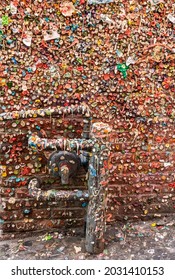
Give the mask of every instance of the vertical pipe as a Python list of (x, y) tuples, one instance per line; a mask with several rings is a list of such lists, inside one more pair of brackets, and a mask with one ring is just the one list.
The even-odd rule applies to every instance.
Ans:
[(89, 133), (90, 134), (91, 119), (90, 117), (88, 118), (84, 118), (83, 123), (83, 127), (82, 138), (85, 139), (89, 139), (90, 137)]
[(105, 218), (106, 204), (106, 194), (107, 190), (109, 173), (108, 166), (109, 157), (110, 153), (109, 142), (109, 134), (111, 130), (109, 126), (105, 124), (101, 123), (93, 123), (91, 134), (92, 138), (96, 138), (97, 141), (92, 150), (92, 153), (89, 164), (89, 177), (88, 184), (89, 198), (88, 211), (87, 209), (86, 236), (85, 246), (87, 252), (92, 253), (98, 254), (104, 250), (104, 245), (105, 241), (104, 237), (106, 224)]

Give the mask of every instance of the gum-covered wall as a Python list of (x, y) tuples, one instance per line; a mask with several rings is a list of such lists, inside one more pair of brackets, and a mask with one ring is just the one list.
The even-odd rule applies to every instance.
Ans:
[[(0, 221), (3, 231), (20, 231), (83, 225), (88, 201), (82, 197), (82, 192), (87, 189), (87, 175), (82, 167), (76, 178), (72, 179), (69, 186), (62, 186), (59, 181), (49, 177), (47, 169), (47, 153), (42, 152), (36, 153), (28, 147), (28, 132), (35, 132), (47, 138), (56, 138), (62, 136), (69, 138), (81, 137), (83, 124), (81, 115), (74, 115), (58, 117), (47, 114), (38, 116), (35, 110), (87, 104), (92, 112), (92, 122), (100, 121), (109, 124), (112, 128), (110, 139), (110, 149), (109, 180), (106, 212), (108, 222), (113, 222), (117, 219), (126, 220), (130, 218), (145, 219), (175, 213), (175, 144), (174, 123), (175, 111), (174, 107), (175, 49), (175, 5), (174, 0), (125, 1), (97, 0), (52, 1), (28, 0), (1, 0), (0, 7), (0, 151), (1, 192)], [(36, 175), (42, 178), (43, 190), (49, 190), (50, 186), (62, 190), (77, 190), (75, 195), (62, 200), (50, 198), (44, 200), (31, 198), (27, 186), (27, 180)], [(20, 120), (16, 111), (32, 111)], [(9, 118), (10, 113), (14, 120)]]

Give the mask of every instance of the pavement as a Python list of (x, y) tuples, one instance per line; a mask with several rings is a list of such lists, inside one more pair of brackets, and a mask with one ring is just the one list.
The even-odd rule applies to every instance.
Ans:
[(158, 220), (144, 221), (140, 221), (136, 222), (132, 221), (123, 223), (115, 221), (115, 224), (107, 226), (105, 236), (105, 248), (103, 252), (96, 255), (87, 253), (85, 250), (85, 240), (84, 233), (82, 228), (69, 229), (63, 232), (59, 231), (49, 232), (27, 233), (23, 233), (16, 235), (10, 234), (10, 239), (0, 240), (0, 260), (47, 260), (51, 259), (56, 260), (131, 260), (175, 260), (175, 220), (173, 216), (172, 217), (164, 218)]

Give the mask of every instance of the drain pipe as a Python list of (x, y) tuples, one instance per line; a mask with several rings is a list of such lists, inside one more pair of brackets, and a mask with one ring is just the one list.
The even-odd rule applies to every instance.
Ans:
[(86, 234), (86, 239), (85, 243), (86, 251), (90, 253), (99, 254), (104, 250), (105, 242), (105, 238), (104, 236), (106, 228), (106, 202), (109, 172), (110, 145), (109, 136), (111, 129), (108, 124), (100, 123), (93, 123), (91, 130), (91, 138), (95, 140), (95, 142), (89, 164), (89, 176), (88, 185), (89, 201), (87, 213)]
[(32, 177), (34, 178), (30, 178), (28, 184), (29, 195), (37, 200), (42, 200), (47, 201), (51, 199), (55, 199), (56, 201), (63, 200), (72, 200), (81, 199), (82, 203), (84, 201), (88, 201), (89, 199), (88, 200), (89, 195), (87, 191), (83, 190), (84, 191), (76, 190), (55, 190), (57, 189), (44, 190), (42, 189), (41, 182), (40, 178), (36, 177)]

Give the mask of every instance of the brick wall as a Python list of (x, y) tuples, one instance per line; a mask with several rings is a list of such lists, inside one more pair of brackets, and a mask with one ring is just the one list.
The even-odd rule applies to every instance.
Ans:
[[(4, 231), (15, 231), (36, 230), (69, 226), (83, 225), (86, 213), (87, 199), (81, 198), (81, 192), (87, 190), (87, 177), (85, 171), (82, 167), (76, 178), (71, 180), (70, 186), (66, 187), (61, 186), (59, 179), (49, 178), (47, 167), (47, 153), (36, 153), (29, 149), (27, 135), (29, 131), (45, 135), (49, 138), (64, 136), (70, 138), (81, 137), (83, 122), (79, 114), (61, 118), (48, 116), (43, 118), (34, 116), (36, 109), (60, 106), (69, 106), (73, 104), (87, 104), (92, 112), (92, 122), (101, 121), (109, 123), (113, 130), (110, 139), (111, 146), (110, 167), (110, 180), (108, 188), (107, 215), (107, 222), (113, 222), (117, 219), (144, 219), (166, 215), (171, 215), (175, 210), (175, 188), (174, 167), (175, 163), (174, 106), (174, 80), (175, 72), (173, 39), (174, 35), (174, 19), (173, 0), (164, 1), (116, 1), (106, 4), (87, 5), (87, 1), (73, 1), (74, 8), (72, 16), (64, 15), (64, 11), (60, 8), (59, 1), (34, 1), (29, 5), (22, 1), (6, 1), (1, 6), (0, 69), (0, 139), (1, 195), (0, 222)], [(43, 191), (50, 188), (76, 190), (78, 194), (65, 200), (48, 199), (38, 200), (31, 197), (28, 192), (27, 183), (28, 178), (36, 175), (41, 177)], [(4, 120), (2, 114), (14, 111), (33, 109), (33, 114), (26, 119)], [(44, 37), (43, 30), (50, 31), (56, 27), (57, 32), (56, 39), (49, 40)], [(24, 39), (31, 36), (28, 43)]]

